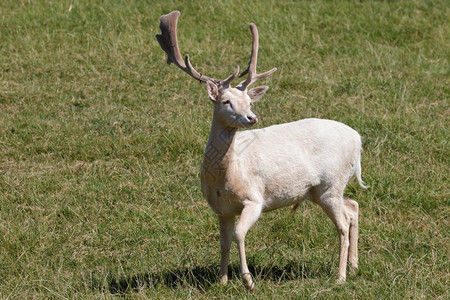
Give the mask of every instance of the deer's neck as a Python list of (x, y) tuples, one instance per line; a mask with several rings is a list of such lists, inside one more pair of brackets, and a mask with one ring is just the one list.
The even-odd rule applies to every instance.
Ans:
[(220, 122), (213, 116), (213, 120), (212, 124), (209, 139), (205, 151), (203, 164), (205, 169), (206, 168), (211, 172), (220, 172), (226, 170), (227, 161), (232, 157), (234, 143), (237, 130), (238, 129), (227, 126)]

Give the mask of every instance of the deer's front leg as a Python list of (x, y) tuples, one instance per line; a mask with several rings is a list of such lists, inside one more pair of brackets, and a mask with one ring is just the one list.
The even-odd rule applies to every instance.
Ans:
[(218, 216), (220, 229), (220, 239), (221, 253), (220, 276), (220, 284), (226, 284), (228, 280), (228, 267), (232, 237), (234, 226), (235, 216)]
[(253, 281), (246, 262), (245, 246), (244, 242), (246, 234), (251, 227), (258, 219), (261, 213), (262, 209), (262, 205), (253, 203), (245, 206), (242, 212), (236, 227), (235, 234), (236, 241), (238, 245), (238, 249), (240, 258), (242, 279), (244, 284), (248, 290), (253, 290), (255, 287)]

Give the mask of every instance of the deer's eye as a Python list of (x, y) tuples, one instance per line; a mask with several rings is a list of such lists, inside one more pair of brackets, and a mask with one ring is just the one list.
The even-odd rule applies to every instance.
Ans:
[(229, 108), (233, 108), (233, 106), (230, 101), (231, 100), (225, 100), (221, 102), (223, 103), (221, 104), (228, 105), (231, 107)]

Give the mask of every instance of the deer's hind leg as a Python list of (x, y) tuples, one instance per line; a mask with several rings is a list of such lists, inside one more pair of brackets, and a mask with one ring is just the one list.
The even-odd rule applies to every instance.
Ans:
[(358, 238), (359, 232), (358, 234), (359, 210), (359, 206), (357, 202), (345, 196), (344, 197), (344, 203), (347, 213), (350, 218), (349, 241), (348, 261), (353, 268), (358, 268)]
[(317, 203), (331, 220), (337, 229), (339, 240), (339, 260), (338, 283), (345, 282), (346, 276), (346, 271), (349, 254), (349, 247), (350, 243), (349, 239), (350, 225), (350, 217), (343, 198), (343, 194), (340, 189), (328, 188), (321, 190), (320, 186), (312, 190), (313, 199), (312, 200)]

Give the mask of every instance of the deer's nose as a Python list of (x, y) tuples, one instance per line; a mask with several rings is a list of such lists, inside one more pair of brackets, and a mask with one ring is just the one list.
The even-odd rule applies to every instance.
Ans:
[(247, 118), (250, 123), (253, 124), (257, 123), (258, 120), (256, 116), (254, 115), (247, 115)]

